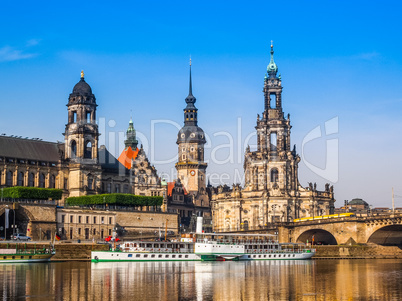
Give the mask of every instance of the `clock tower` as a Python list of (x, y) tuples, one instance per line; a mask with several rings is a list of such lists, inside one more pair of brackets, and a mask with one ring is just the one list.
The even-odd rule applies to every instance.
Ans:
[(205, 193), (206, 181), (205, 176), (207, 165), (204, 161), (204, 144), (206, 143), (204, 131), (198, 126), (198, 121), (197, 117), (198, 111), (195, 105), (196, 99), (192, 94), (191, 60), (190, 60), (189, 94), (185, 100), (187, 104), (186, 108), (184, 110), (184, 125), (179, 132), (177, 137), (178, 151), (178, 161), (175, 166), (177, 170), (177, 175), (189, 193)]

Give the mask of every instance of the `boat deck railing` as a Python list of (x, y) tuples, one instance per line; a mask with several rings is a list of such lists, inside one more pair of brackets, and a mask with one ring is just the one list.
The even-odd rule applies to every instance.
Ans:
[(202, 238), (195, 241), (198, 243), (213, 243), (229, 245), (268, 245), (279, 244), (279, 241), (275, 240), (252, 239), (212, 239), (214, 240)]

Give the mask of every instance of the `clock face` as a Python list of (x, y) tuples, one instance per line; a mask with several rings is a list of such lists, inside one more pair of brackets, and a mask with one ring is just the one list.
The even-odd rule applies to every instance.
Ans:
[(195, 137), (195, 133), (191, 133), (190, 137), (194, 138)]
[(195, 176), (196, 173), (195, 170), (191, 170), (190, 173), (191, 176)]
[(185, 138), (185, 134), (183, 132), (181, 135), (181, 138)]

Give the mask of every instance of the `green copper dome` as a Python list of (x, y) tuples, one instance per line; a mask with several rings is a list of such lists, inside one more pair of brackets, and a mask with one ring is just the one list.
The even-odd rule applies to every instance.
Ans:
[(271, 43), (271, 49), (270, 54), (271, 52), (271, 58), (270, 62), (267, 67), (267, 72), (270, 78), (271, 77), (276, 77), (277, 71), (278, 73), (278, 68), (275, 62), (274, 61), (274, 53), (273, 46)]

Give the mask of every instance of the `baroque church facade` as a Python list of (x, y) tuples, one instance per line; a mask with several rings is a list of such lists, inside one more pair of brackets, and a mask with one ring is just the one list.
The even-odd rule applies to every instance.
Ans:
[(262, 228), (270, 223), (279, 222), (289, 222), (296, 218), (319, 215), (334, 213), (334, 202), (333, 185), (325, 184), (325, 191), (318, 191), (315, 184), (309, 183), (309, 187), (305, 188), (301, 186), (298, 180), (298, 165), (300, 158), (296, 151), (296, 146), (291, 150), (290, 135), (291, 126), (289, 113), (285, 118), (282, 106), (282, 84), (281, 77), (278, 73), (278, 68), (274, 60), (274, 50), (271, 44), (271, 59), (264, 80), (264, 111), (261, 117), (257, 115), (257, 148), (254, 152), (247, 146), (244, 159), (245, 184), (243, 189), (240, 185), (235, 185), (231, 188), (225, 185), (213, 189), (211, 205), (213, 218), (214, 231), (232, 231)]

